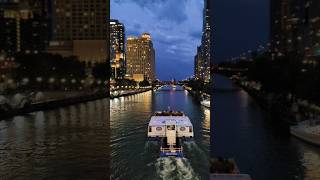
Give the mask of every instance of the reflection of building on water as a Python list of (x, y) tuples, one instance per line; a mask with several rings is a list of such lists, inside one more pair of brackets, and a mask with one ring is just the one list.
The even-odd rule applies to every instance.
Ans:
[[(208, 121), (206, 127), (203, 123), (205, 117), (210, 117), (203, 112), (209, 113), (209, 109), (200, 107), (199, 103), (195, 102), (189, 94), (184, 91), (163, 91), (159, 90), (155, 92), (150, 91), (136, 95), (124, 97), (123, 100), (117, 98), (110, 100), (111, 114), (111, 122), (110, 120), (111, 131), (112, 167), (112, 179), (204, 179), (208, 178), (208, 163), (204, 163), (208, 159), (209, 139), (209, 135), (208, 128), (203, 129), (210, 126)], [(193, 126), (192, 131), (196, 140), (197, 138), (197, 144), (193, 141), (180, 143), (178, 139), (170, 139), (176, 143), (176, 147), (179, 147), (179, 143), (183, 148), (183, 153), (184, 157), (160, 157), (161, 138), (157, 141), (146, 141), (147, 132), (149, 131), (147, 125), (156, 111), (166, 110), (169, 105), (172, 110), (182, 111), (185, 112), (191, 121)], [(181, 130), (176, 125), (175, 131)], [(156, 127), (151, 131), (157, 132)], [(123, 171), (129, 167), (130, 171)], [(177, 84), (176, 89), (181, 88)], [(188, 127), (184, 131), (189, 132)], [(166, 127), (163, 127), (164, 132)], [(170, 129), (173, 129), (171, 125)]]
[(147, 112), (151, 110), (152, 106), (152, 96), (153, 92), (152, 91), (149, 91), (139, 94), (132, 95), (124, 97), (114, 98), (115, 99), (110, 99), (110, 107), (114, 107), (127, 108), (130, 106), (132, 106), (135, 104), (129, 103), (126, 102), (142, 102), (139, 111), (143, 112)]
[(208, 108), (204, 109), (204, 116), (205, 114), (204, 119), (203, 128), (204, 128), (209, 131), (210, 131), (210, 109), (206, 109)]
[(306, 171), (305, 177), (310, 177), (305, 179), (320, 179), (320, 157), (318, 153), (317, 154), (318, 147), (312, 146), (303, 146), (305, 145), (301, 146), (303, 153), (303, 158), (302, 160), (304, 164), (304, 166), (306, 170), (305, 173)]

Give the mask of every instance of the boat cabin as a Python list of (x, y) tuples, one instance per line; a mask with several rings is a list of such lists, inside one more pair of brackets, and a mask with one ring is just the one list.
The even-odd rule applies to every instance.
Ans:
[(190, 119), (181, 112), (178, 112), (166, 111), (164, 112), (156, 112), (154, 116), (151, 117), (148, 128), (148, 138), (157, 138), (168, 137), (177, 138), (175, 137), (182, 138), (193, 138), (194, 136), (193, 127), (191, 121), (190, 123)]

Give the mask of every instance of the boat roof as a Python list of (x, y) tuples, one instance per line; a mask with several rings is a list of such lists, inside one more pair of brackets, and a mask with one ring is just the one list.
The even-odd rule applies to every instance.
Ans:
[(154, 116), (185, 116), (183, 112), (179, 111), (159, 111), (155, 112)]
[(152, 116), (150, 122), (149, 121), (149, 126), (165, 126), (167, 124), (176, 124), (178, 126), (192, 126), (192, 124), (190, 120), (187, 116), (183, 115), (185, 116)]

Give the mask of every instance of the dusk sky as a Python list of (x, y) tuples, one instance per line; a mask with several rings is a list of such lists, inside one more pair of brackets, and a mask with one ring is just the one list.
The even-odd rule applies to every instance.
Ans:
[(152, 35), (156, 56), (156, 71), (157, 77), (161, 80), (170, 80), (173, 78), (180, 80), (192, 75), (193, 75), (193, 71), (194, 57), (196, 53), (196, 48), (200, 44), (202, 32), (202, 24), (203, 20), (202, 16), (204, 3), (203, 0), (111, 0), (111, 19), (116, 19), (124, 23), (126, 30), (126, 36), (135, 35), (137, 36), (144, 32), (148, 32)]
[(214, 37), (213, 41), (214, 63), (218, 63), (239, 55), (249, 50), (253, 50), (257, 49), (259, 45), (265, 45), (268, 43), (269, 29), (269, 0), (211, 0), (212, 17), (213, 31)]

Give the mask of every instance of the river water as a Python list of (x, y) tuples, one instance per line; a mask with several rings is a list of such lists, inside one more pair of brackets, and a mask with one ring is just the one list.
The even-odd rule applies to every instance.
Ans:
[(238, 165), (241, 172), (250, 174), (254, 180), (295, 180), (320, 180), (320, 147), (316, 147), (305, 143), (291, 136), (288, 129), (280, 125), (280, 123), (272, 123), (270, 120), (271, 116), (260, 108), (258, 104), (243, 90), (231, 91), (237, 89), (228, 78), (215, 74), (214, 81), (215, 88), (220, 89), (220, 91), (214, 93), (212, 100), (213, 107), (211, 112), (211, 156), (221, 156), (234, 158)]
[[(303, 180), (320, 180), (320, 148), (305, 143), (291, 136), (287, 129), (276, 123), (271, 123), (269, 114), (263, 111), (255, 101), (243, 90), (233, 91), (229, 90), (236, 88), (227, 78), (220, 76), (215, 76), (215, 87), (221, 89), (214, 93), (212, 103), (211, 136), (210, 132), (210, 111), (204, 108), (185, 91), (166, 91), (148, 92), (126, 97), (118, 98), (111, 100), (106, 99), (94, 101), (52, 110), (37, 112), (0, 121), (0, 179), (109, 179), (109, 162), (111, 157), (111, 179), (208, 179), (208, 157), (211, 137), (211, 156), (222, 156), (235, 158), (241, 172), (250, 174), (254, 180)], [(146, 142), (147, 127), (150, 117), (154, 111), (167, 109), (169, 105), (171, 109), (184, 111), (190, 118), (193, 124), (195, 133), (195, 142), (185, 144), (186, 158), (159, 158), (159, 146), (154, 143)], [(110, 132), (111, 127), (111, 144), (108, 143)], [(111, 111), (110, 127), (108, 118)]]
[(110, 149), (108, 141), (110, 136), (109, 123), (109, 99), (99, 100), (47, 111), (36, 112), (25, 116), (19, 116), (9, 119), (0, 121), (0, 179), (22, 179), (20, 180), (29, 179), (35, 180), (40, 179), (60, 180), (68, 179), (109, 179), (110, 173), (109, 174)]
[[(203, 107), (189, 94), (180, 87), (177, 87), (177, 91), (168, 89), (164, 91), (160, 90), (155, 92), (150, 91), (132, 96), (117, 98), (110, 101), (111, 121), (110, 120), (111, 134), (111, 161), (112, 179), (128, 179), (132, 180), (139, 179), (163, 179), (167, 180), (174, 179), (208, 179), (209, 166), (208, 163), (210, 140), (210, 110)], [(156, 143), (146, 141), (147, 129), (150, 118), (155, 111), (167, 110), (169, 106), (171, 110), (184, 111), (186, 115), (190, 118), (194, 126), (195, 142), (189, 142), (184, 145), (184, 149), (186, 154), (186, 158), (159, 158), (159, 150), (160, 146)]]

